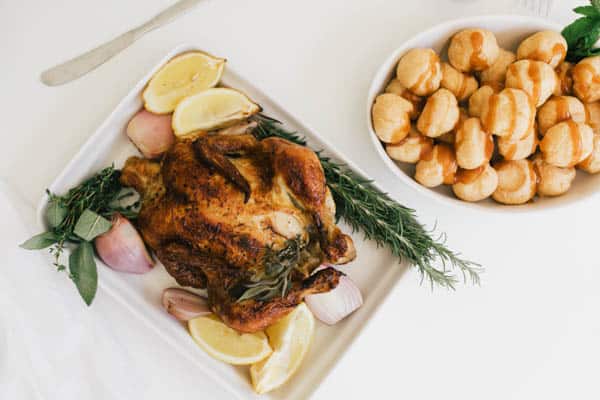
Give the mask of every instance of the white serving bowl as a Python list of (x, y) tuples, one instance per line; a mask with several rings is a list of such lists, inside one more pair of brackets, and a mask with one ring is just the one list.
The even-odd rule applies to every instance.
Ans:
[(373, 130), (371, 118), (371, 108), (377, 95), (383, 93), (386, 86), (395, 74), (397, 62), (405, 52), (412, 48), (423, 47), (432, 48), (441, 55), (442, 59), (446, 58), (446, 51), (449, 40), (455, 33), (463, 29), (476, 27), (488, 29), (496, 35), (500, 47), (515, 51), (519, 43), (526, 37), (537, 31), (544, 30), (552, 30), (559, 31), (563, 28), (559, 25), (537, 18), (521, 16), (507, 15), (503, 16), (490, 16), (472, 17), (449, 21), (435, 26), (407, 40), (386, 59), (374, 76), (368, 94), (366, 107), (367, 124), (370, 137), (377, 151), (384, 163), (403, 183), (425, 196), (448, 205), (477, 209), (485, 211), (508, 212), (538, 211), (572, 204), (596, 192), (600, 186), (600, 174), (591, 175), (579, 170), (570, 190), (566, 194), (556, 197), (536, 197), (533, 202), (517, 206), (502, 205), (489, 199), (475, 203), (466, 202), (458, 199), (453, 194), (450, 186), (444, 185), (433, 189), (422, 186), (414, 180), (414, 165), (395, 161), (388, 156), (382, 144)]

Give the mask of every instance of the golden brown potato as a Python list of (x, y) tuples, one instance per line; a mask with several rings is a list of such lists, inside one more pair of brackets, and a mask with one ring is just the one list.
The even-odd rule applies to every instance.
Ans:
[(459, 71), (447, 63), (442, 63), (442, 77), (441, 86), (452, 92), (459, 102), (463, 101), (469, 98), (478, 87), (478, 81), (472, 76)]
[(547, 64), (541, 61), (521, 60), (510, 65), (507, 71), (506, 78), (506, 87), (520, 89), (526, 92), (531, 98), (536, 107), (541, 106), (553, 93), (558, 83), (558, 79), (554, 70)]
[(378, 95), (372, 108), (372, 115), (373, 127), (380, 140), (386, 143), (395, 143), (399, 142), (407, 136), (410, 129), (410, 114), (413, 110), (413, 105), (407, 100), (397, 95), (389, 93)]
[(539, 154), (533, 158), (533, 165), (537, 175), (537, 194), (541, 196), (556, 196), (564, 194), (569, 190), (576, 175), (575, 168), (571, 167), (565, 168), (554, 166), (543, 161), (542, 156)]
[(456, 180), (452, 187), (453, 191), (457, 197), (465, 201), (474, 202), (482, 200), (490, 196), (496, 190), (498, 183), (498, 177), (495, 170), (487, 163), (476, 169), (471, 170), (459, 169), (456, 175)]
[(469, 99), (469, 109), (468, 109), (470, 117), (481, 117), (481, 115), (484, 104), (488, 103), (489, 99), (491, 95), (498, 92), (490, 85), (485, 85), (476, 90)]
[(573, 91), (573, 83), (572, 72), (573, 64), (565, 61), (559, 64), (559, 65), (555, 70), (559, 83), (556, 88), (554, 94), (558, 96), (565, 95), (572, 95)]
[(457, 165), (454, 150), (449, 146), (445, 144), (437, 144), (430, 153), (424, 155), (416, 165), (415, 180), (424, 186), (429, 187), (435, 187), (444, 184), (450, 184), (454, 183), (455, 176), (457, 169)]
[(450, 64), (457, 69), (463, 72), (481, 71), (491, 66), (497, 59), (499, 52), (499, 48), (495, 37), (493, 33), (487, 30), (481, 29), (466, 29), (457, 33), (452, 38), (448, 50), (448, 56)]
[(589, 103), (584, 104), (585, 109), (586, 113), (586, 123), (591, 127), (595, 134), (600, 134), (600, 102), (595, 102)]
[(510, 88), (505, 88), (501, 93), (490, 96), (488, 101), (483, 104), (481, 119), (485, 130), (498, 136), (508, 137), (512, 140), (519, 140), (525, 137), (529, 132), (534, 122), (535, 116), (535, 107), (527, 94), (522, 90)]
[(498, 185), (491, 197), (496, 201), (503, 204), (513, 205), (524, 204), (533, 198), (536, 192), (536, 174), (530, 160), (517, 160), (515, 161), (502, 161), (494, 166), (498, 176)]
[(488, 68), (480, 72), (480, 80), (482, 86), (488, 84), (496, 86), (503, 86), (505, 82), (506, 74), (509, 65), (513, 63), (516, 59), (516, 55), (512, 52), (504, 49), (500, 49), (499, 54), (495, 62)]
[(396, 78), (402, 86), (409, 89), (413, 93), (419, 96), (426, 96), (431, 94), (439, 88), (442, 76), (440, 59), (433, 49), (416, 48), (410, 50), (402, 56), (398, 63), (396, 71)]
[(542, 135), (550, 128), (560, 122), (572, 119), (576, 122), (586, 123), (586, 112), (584, 106), (577, 98), (570, 96), (553, 96), (538, 110), (537, 117), (539, 130)]
[(404, 98), (413, 104), (413, 110), (410, 114), (411, 120), (416, 120), (420, 114), (424, 106), (425, 99), (421, 97), (416, 95), (404, 87), (397, 79), (393, 79), (388, 85), (385, 89), (385, 93), (391, 93), (395, 94)]
[(573, 90), (576, 96), (585, 103), (590, 103), (600, 100), (600, 56), (593, 56), (582, 60), (574, 66), (572, 70)]
[(456, 158), (458, 166), (468, 170), (477, 168), (489, 162), (493, 153), (494, 147), (494, 142), (491, 134), (484, 131), (479, 118), (469, 118), (462, 123), (457, 131), (456, 135), (455, 146)]
[(531, 128), (528, 134), (523, 138), (519, 140), (510, 140), (510, 137), (499, 137), (497, 143), (499, 154), (503, 156), (505, 160), (518, 160), (527, 158), (536, 151), (538, 143), (536, 126), (534, 124)]
[(558, 32), (552, 31), (540, 31), (526, 38), (519, 46), (517, 50), (517, 57), (519, 60), (526, 59), (540, 61), (549, 64), (552, 68), (556, 68), (565, 58), (567, 50), (567, 43), (563, 36)]
[(571, 120), (567, 120), (556, 125), (549, 129), (546, 133), (540, 144), (540, 148), (545, 162), (560, 167), (572, 167), (586, 159), (591, 153), (593, 149), (593, 131), (588, 125)]
[(593, 138), (593, 149), (590, 155), (583, 161), (577, 165), (578, 168), (587, 172), (593, 174), (600, 172), (600, 135), (595, 134)]
[(452, 93), (446, 89), (442, 88), (429, 97), (423, 110), (417, 122), (417, 128), (423, 134), (429, 137), (438, 137), (447, 132), (451, 131), (457, 123), (459, 116), (459, 108), (456, 99)]
[(433, 140), (422, 135), (412, 126), (409, 135), (397, 144), (386, 144), (386, 153), (393, 159), (398, 161), (410, 163), (416, 163), (425, 155), (432, 151), (433, 147)]

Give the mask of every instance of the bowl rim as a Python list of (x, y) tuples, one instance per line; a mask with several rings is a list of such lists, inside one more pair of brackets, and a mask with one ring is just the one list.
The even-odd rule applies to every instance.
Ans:
[(366, 102), (366, 122), (370, 139), (379, 156), (388, 169), (406, 185), (418, 193), (439, 203), (461, 210), (473, 210), (491, 213), (533, 213), (569, 207), (577, 203), (590, 198), (593, 194), (574, 197), (568, 201), (551, 204), (546, 207), (533, 205), (529, 202), (521, 205), (511, 205), (495, 204), (491, 206), (484, 205), (479, 202), (467, 202), (451, 196), (439, 193), (427, 187), (421, 185), (399, 168), (395, 161), (389, 157), (374, 131), (372, 124), (371, 111), (375, 97), (381, 93), (381, 88), (402, 54), (411, 48), (416, 46), (414, 42), (419, 42), (423, 36), (434, 35), (439, 31), (445, 31), (476, 26), (484, 27), (491, 22), (509, 22), (514, 25), (531, 24), (532, 30), (550, 30), (561, 31), (562, 27), (560, 24), (537, 17), (505, 14), (493, 15), (472, 16), (444, 21), (414, 35), (404, 41), (386, 57), (374, 74), (367, 93)]

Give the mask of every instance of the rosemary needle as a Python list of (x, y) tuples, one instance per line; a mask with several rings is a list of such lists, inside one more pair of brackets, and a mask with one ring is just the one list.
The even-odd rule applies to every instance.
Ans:
[[(345, 220), (353, 229), (362, 231), (366, 238), (375, 241), (378, 245), (388, 247), (392, 254), (408, 262), (419, 270), (422, 280), (428, 280), (430, 284), (453, 289), (459, 280), (458, 271), (466, 283), (468, 277), (474, 285), (480, 283), (479, 273), (483, 270), (479, 264), (461, 258), (459, 254), (449, 249), (445, 244), (445, 234), (433, 237), (433, 232), (429, 231), (417, 220), (415, 211), (392, 200), (387, 194), (380, 191), (368, 180), (361, 177), (344, 165), (335, 162), (317, 152), (322, 165), (326, 179), (337, 206), (336, 216)], [(280, 137), (306, 147), (306, 140), (297, 133), (283, 129), (280, 122), (264, 115), (254, 116), (257, 125), (253, 132), (258, 139), (274, 136)]]

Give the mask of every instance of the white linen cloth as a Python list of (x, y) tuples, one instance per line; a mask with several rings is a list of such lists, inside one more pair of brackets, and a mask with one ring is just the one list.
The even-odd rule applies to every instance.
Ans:
[[(25, 251), (17, 246), (34, 233), (34, 209), (5, 185), (0, 182), (0, 215), (3, 219), (0, 234), (0, 248), (3, 259), (0, 275), (0, 400), (73, 399), (151, 399), (160, 398), (181, 399), (209, 392), (209, 399), (230, 399), (232, 395), (221, 391), (220, 387), (205, 376), (194, 374), (195, 369), (193, 364), (170, 349), (168, 345), (129, 312), (120, 310), (121, 306), (99, 287), (92, 307), (88, 308), (80, 299), (75, 287), (64, 272), (57, 272), (50, 264), (48, 255), (42, 251)], [(173, 374), (170, 370), (186, 372)]]

